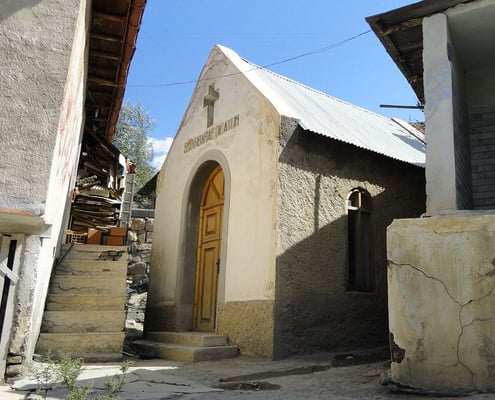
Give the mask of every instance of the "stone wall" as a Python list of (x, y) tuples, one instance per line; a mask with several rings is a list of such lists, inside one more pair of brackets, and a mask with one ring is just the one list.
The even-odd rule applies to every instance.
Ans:
[(147, 290), (147, 285), (149, 281), (149, 277), (154, 221), (154, 210), (132, 210), (132, 216), (127, 238), (128, 240), (128, 276), (133, 277), (134, 283), (129, 286), (139, 292)]

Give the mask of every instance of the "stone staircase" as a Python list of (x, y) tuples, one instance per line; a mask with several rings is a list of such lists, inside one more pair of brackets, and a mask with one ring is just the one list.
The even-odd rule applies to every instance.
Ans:
[(88, 361), (117, 361), (121, 359), (125, 334), (125, 317), (127, 262), (127, 246), (109, 246), (77, 244), (64, 246), (61, 253), (63, 259), (55, 266), (50, 285), (40, 334), (36, 348), (36, 354), (54, 353), (61, 351), (71, 357), (81, 357)]
[(169, 360), (194, 362), (215, 360), (236, 357), (239, 353), (239, 347), (228, 344), (228, 337), (220, 335), (197, 332), (146, 332), (144, 340), (136, 340), (131, 343), (135, 349), (142, 353), (158, 357)]

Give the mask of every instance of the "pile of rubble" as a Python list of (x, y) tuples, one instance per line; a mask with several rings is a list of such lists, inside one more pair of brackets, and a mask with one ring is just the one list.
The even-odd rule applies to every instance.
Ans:
[(127, 234), (128, 246), (128, 296), (132, 293), (144, 293), (147, 289), (149, 281), (149, 277), (154, 219), (154, 210), (133, 210), (133, 215), (131, 219), (131, 223)]
[(154, 210), (133, 210), (130, 226), (127, 233), (128, 255), (127, 290), (127, 297), (126, 308), (127, 312), (126, 323), (126, 342), (125, 349), (129, 351), (128, 345), (133, 339), (142, 337), (148, 288), (153, 234), (154, 214)]

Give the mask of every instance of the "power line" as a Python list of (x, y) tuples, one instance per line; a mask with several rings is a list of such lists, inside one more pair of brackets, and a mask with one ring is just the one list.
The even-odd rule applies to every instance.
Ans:
[(343, 40), (326, 46), (306, 53), (283, 60), (271, 63), (264, 66), (261, 68), (265, 68), (285, 63), (301, 58), (313, 55), (322, 53), (343, 45), (362, 36), (371, 32), (371, 30), (368, 30)]
[(255, 66), (247, 71), (237, 72), (216, 77), (182, 81), (166, 83), (148, 84), (139, 84), (117, 85), (113, 86), (125, 86), (135, 88), (162, 87), (177, 86), (193, 84), (203, 81), (210, 80), (215, 80), (224, 77), (232, 76), (259, 69), (262, 69), (290, 62), (302, 58), (318, 54), (329, 51), (337, 47), (339, 47), (352, 41), (371, 32), (371, 30), (367, 30), (343, 40), (328, 45), (324, 47), (320, 48), (304, 53), (282, 60), (273, 62), (262, 66)]

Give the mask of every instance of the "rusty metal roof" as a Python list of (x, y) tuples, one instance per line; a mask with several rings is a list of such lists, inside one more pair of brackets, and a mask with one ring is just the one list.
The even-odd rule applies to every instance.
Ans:
[(298, 119), (301, 127), (306, 130), (368, 150), (381, 154), (394, 159), (420, 166), (424, 166), (426, 149), (423, 134), (405, 122), (387, 118), (378, 114), (328, 95), (251, 63), (241, 58), (233, 51), (221, 46), (217, 47), (229, 58), (273, 105), (278, 111), (282, 115)]
[(136, 41), (141, 22), (146, 0), (92, 0), (88, 74), (87, 78), (86, 111), (85, 127), (92, 132), (98, 132), (110, 142), (113, 140), (115, 129), (125, 90), (129, 66), (136, 47)]
[(421, 104), (424, 104), (423, 71), (423, 42), (422, 23), (424, 18), (443, 11), (462, 3), (468, 3), (475, 0), (425, 0), (390, 11), (365, 18), (376, 35), (382, 43), (389, 54), (409, 82), (416, 94)]

